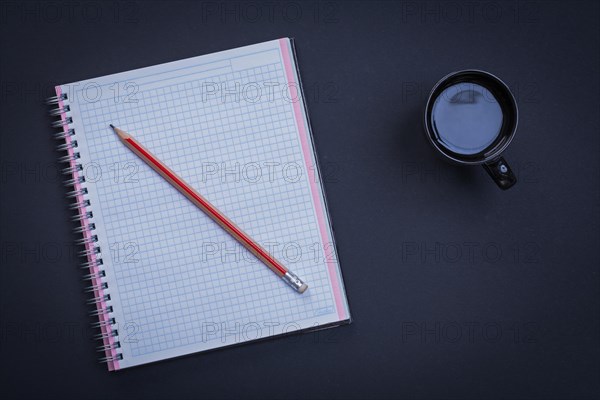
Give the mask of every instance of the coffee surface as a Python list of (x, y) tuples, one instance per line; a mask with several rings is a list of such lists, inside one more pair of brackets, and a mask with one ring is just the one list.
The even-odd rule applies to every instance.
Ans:
[(453, 152), (465, 155), (473, 155), (483, 151), (492, 144), (501, 132), (503, 120), (502, 110), (496, 98), (486, 87), (473, 83), (458, 83), (445, 89), (434, 102), (431, 115), (431, 125), (435, 133), (437, 141), (444, 147)]

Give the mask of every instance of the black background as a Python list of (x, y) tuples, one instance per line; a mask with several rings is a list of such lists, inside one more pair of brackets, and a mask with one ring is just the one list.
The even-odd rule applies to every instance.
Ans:
[[(474, 397), (567, 398), (597, 397), (600, 391), (599, 298), (599, 7), (597, 2), (462, 1), (344, 2), (121, 2), (54, 1), (45, 3), (4, 1), (1, 10), (1, 254), (1, 392), (14, 396), (149, 398), (185, 397), (352, 398), (375, 397), (457, 398)], [(97, 362), (76, 258), (63, 188), (55, 174), (57, 153), (43, 100), (56, 85), (287, 36), (295, 38), (298, 56), (354, 323), (318, 334), (306, 334), (194, 355), (112, 374)], [(515, 93), (520, 109), (519, 130), (506, 155), (520, 181), (508, 192), (499, 191), (481, 167), (465, 168), (448, 165), (433, 153), (422, 134), (421, 112), (430, 87), (446, 73), (465, 68), (486, 69), (506, 81)]]

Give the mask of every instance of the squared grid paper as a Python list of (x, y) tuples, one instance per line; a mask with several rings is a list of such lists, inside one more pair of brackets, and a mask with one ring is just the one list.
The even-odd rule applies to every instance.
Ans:
[[(89, 158), (86, 170), (90, 189), (95, 191), (100, 201), (92, 206), (95, 213), (100, 213), (106, 236), (101, 255), (111, 263), (116, 279), (110, 286), (111, 291), (118, 291), (123, 319), (119, 324), (128, 353), (134, 357), (209, 341), (222, 341), (222, 332), (210, 337), (207, 327), (238, 336), (238, 341), (267, 336), (265, 327), (283, 327), (330, 314), (330, 321), (337, 320), (334, 300), (318, 225), (311, 198), (309, 176), (297, 134), (283, 63), (279, 60), (238, 70), (231, 67), (216, 70), (213, 76), (176, 78), (150, 84), (136, 84), (135, 101), (125, 101), (127, 94), (105, 96), (94, 102), (77, 99)], [(309, 284), (309, 290), (303, 295), (297, 294), (206, 215), (122, 144), (109, 127), (111, 123), (128, 132), (277, 258)], [(208, 85), (214, 89), (215, 83), (225, 95), (207, 96)], [(271, 334), (282, 332), (272, 328)]]

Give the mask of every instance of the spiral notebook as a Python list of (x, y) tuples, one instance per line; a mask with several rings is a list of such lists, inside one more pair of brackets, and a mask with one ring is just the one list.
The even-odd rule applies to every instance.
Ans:
[[(296, 331), (334, 326), (351, 320), (303, 97), (292, 40), (281, 39), (249, 46), (59, 86), (48, 104), (55, 104), (53, 126), (61, 130), (56, 134), (71, 189), (67, 196), (73, 199), (86, 272), (100, 344), (101, 359), (111, 371), (192, 353), (277, 336)], [(302, 277), (310, 287), (302, 296), (291, 289), (242, 246), (121, 143), (108, 124), (113, 124), (127, 131), (272, 254)]]

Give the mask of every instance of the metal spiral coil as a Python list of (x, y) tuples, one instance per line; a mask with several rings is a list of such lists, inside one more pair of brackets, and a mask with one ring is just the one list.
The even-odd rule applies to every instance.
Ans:
[(83, 250), (78, 252), (77, 254), (81, 257), (85, 257), (89, 259), (92, 255), (100, 254), (102, 252), (101, 251), (100, 247), (91, 247), (93, 248)]
[(70, 106), (67, 105), (63, 107), (60, 107), (50, 110), (49, 113), (50, 116), (59, 116), (63, 113), (71, 111), (70, 110)]
[[(91, 203), (89, 199), (87, 199), (85, 200), (80, 202), (74, 203), (69, 206), (69, 209), (72, 210), (88, 207), (92, 204)], [(86, 229), (83, 229), (79, 232), (76, 233), (84, 233), (82, 232)]]
[(102, 333), (94, 335), (94, 339), (98, 339), (96, 340), (103, 339), (113, 337), (117, 337), (118, 335), (118, 330), (114, 329), (106, 333)]
[(96, 279), (101, 279), (106, 276), (104, 271), (100, 271), (96, 273), (92, 273), (85, 275), (84, 275), (82, 279), (85, 281), (90, 281)]
[(106, 346), (99, 346), (97, 347), (97, 351), (102, 352), (107, 351), (105, 350), (117, 349), (121, 347), (120, 341), (119, 343), (118, 341)]
[[(82, 233), (85, 231), (92, 231), (96, 229), (96, 227), (94, 223), (89, 223), (91, 224), (83, 225), (73, 229), (73, 231), (75, 234)], [(89, 200), (85, 200), (87, 201), (87, 203), (86, 207), (90, 205)]]
[(88, 192), (87, 188), (81, 188), (83, 189), (78, 189), (68, 192), (67, 192), (66, 196), (69, 198), (74, 198), (80, 196), (84, 196), (82, 195), (88, 194)]
[(110, 318), (110, 319), (103, 321), (99, 321), (91, 324), (93, 328), (98, 328), (106, 326), (114, 325), (116, 322), (114, 318)]
[(84, 248), (77, 254), (86, 259), (80, 267), (87, 272), (83, 275), (83, 279), (87, 284), (83, 291), (93, 295), (86, 303), (95, 308), (88, 313), (95, 321), (91, 327), (101, 330), (94, 338), (102, 342), (96, 349), (104, 354), (98, 361), (109, 363), (109, 367), (118, 361), (124, 359), (122, 353), (118, 351), (121, 347), (118, 337), (111, 298), (104, 268), (98, 235), (93, 232), (97, 229), (93, 219), (92, 203), (88, 197), (88, 190), (83, 166), (80, 161), (81, 155), (78, 149), (77, 136), (70, 113), (69, 96), (65, 93), (46, 99), (46, 104), (53, 106), (49, 111), (50, 117), (60, 117), (51, 123), (51, 127), (60, 129), (51, 136), (62, 143), (56, 147), (59, 152), (68, 152), (57, 159), (59, 163), (67, 164), (61, 171), (67, 178), (64, 182), (65, 186), (71, 188), (66, 194), (67, 198), (72, 200), (69, 209), (77, 212), (70, 220), (80, 225), (74, 229), (74, 234), (81, 234), (81, 239), (76, 240), (75, 244)]
[(76, 152), (72, 154), (68, 154), (65, 156), (59, 157), (58, 160), (59, 163), (63, 163), (67, 162), (72, 163), (77, 161), (80, 157), (80, 153), (78, 152)]
[(63, 119), (52, 122), (51, 125), (54, 128), (59, 128), (65, 126), (66, 126), (72, 123), (72, 117), (68, 117), (68, 118)]
[(112, 362), (124, 359), (122, 353), (118, 353), (117, 355), (113, 356), (109, 356), (103, 357), (99, 359), (99, 362), (103, 363), (106, 362)]
[(98, 316), (104, 314), (109, 314), (113, 312), (113, 308), (112, 306), (108, 306), (108, 307), (91, 311), (89, 313), (90, 316)]
[(89, 261), (82, 264), (81, 263), (81, 268), (84, 269), (98, 268), (99, 266), (103, 265), (103, 264), (102, 260), (100, 260), (96, 259), (96, 260)]
[(83, 171), (83, 166), (80, 164), (76, 164), (76, 165), (72, 167), (68, 167), (61, 170), (61, 173), (67, 175), (72, 175), (76, 172)]
[(77, 183), (83, 183), (85, 182), (85, 178), (84, 176), (81, 176), (67, 180), (63, 182), (65, 186), (74, 186), (76, 182)]
[(85, 237), (76, 241), (77, 246), (78, 245), (82, 245), (94, 243), (98, 241), (98, 239), (97, 235), (94, 235), (86, 238)]
[(84, 292), (89, 293), (94, 292), (98, 292), (104, 289), (108, 289), (108, 287), (107, 283), (100, 283), (102, 284), (95, 285), (91, 285), (85, 288), (84, 291)]
[(76, 215), (72, 217), (71, 216), (71, 221), (74, 222), (84, 221), (84, 220), (93, 218), (93, 212), (89, 211), (82, 214)]
[(72, 141), (72, 142), (59, 145), (57, 148), (58, 151), (62, 151), (75, 148), (78, 146), (77, 141)]
[(68, 136), (74, 136), (75, 134), (75, 133), (74, 129), (68, 129), (70, 130), (58, 132), (54, 134), (53, 133), (53, 138), (57, 139), (58, 140), (63, 140)]
[(111, 299), (110, 295), (104, 295), (100, 296), (94, 297), (88, 300), (87, 300), (86, 304), (94, 304), (102, 302), (107, 302), (111, 300)]
[(66, 93), (58, 96), (53, 96), (46, 99), (46, 104), (48, 105), (52, 105), (57, 104), (61, 101), (64, 101), (68, 99), (67, 95)]

